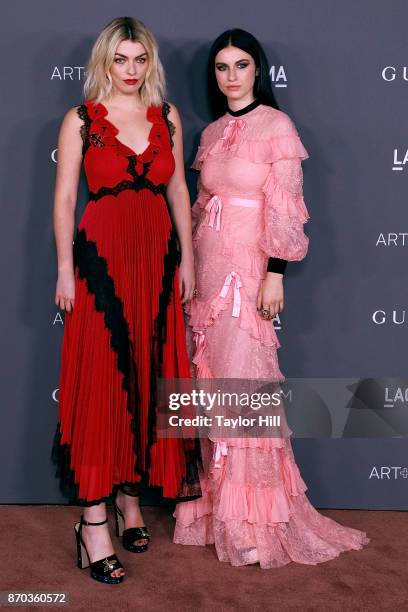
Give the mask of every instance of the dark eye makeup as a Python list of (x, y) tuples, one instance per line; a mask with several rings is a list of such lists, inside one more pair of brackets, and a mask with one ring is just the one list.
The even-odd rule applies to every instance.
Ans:
[[(250, 64), (249, 61), (245, 60), (241, 61), (236, 62), (236, 66), (240, 69), (244, 69), (245, 68)], [(217, 63), (216, 65), (216, 69), (220, 71), (223, 71), (227, 69), (228, 67), (228, 65), (223, 63)]]

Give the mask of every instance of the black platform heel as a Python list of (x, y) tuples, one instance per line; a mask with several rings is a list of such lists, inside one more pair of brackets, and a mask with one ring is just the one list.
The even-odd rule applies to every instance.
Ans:
[(113, 571), (124, 567), (123, 566), (116, 555), (114, 554), (91, 563), (87, 549), (82, 537), (82, 525), (98, 526), (107, 523), (108, 518), (101, 522), (94, 523), (87, 521), (81, 516), (80, 522), (76, 523), (74, 528), (77, 546), (77, 554), (78, 566), (81, 570), (90, 567), (90, 574), (92, 578), (100, 582), (111, 584), (120, 584), (123, 580), (124, 576), (113, 577), (110, 573)]
[[(117, 537), (122, 537), (122, 542), (123, 546), (127, 551), (135, 553), (142, 553), (147, 551), (150, 538), (150, 534), (148, 529), (146, 526), (136, 527), (125, 529), (125, 518), (121, 509), (116, 505), (116, 497), (113, 505), (115, 520), (116, 533)], [(120, 489), (125, 494), (134, 497), (139, 497), (139, 493), (136, 494)], [(134, 540), (141, 540), (144, 539), (148, 541), (144, 544), (138, 545), (134, 544)]]

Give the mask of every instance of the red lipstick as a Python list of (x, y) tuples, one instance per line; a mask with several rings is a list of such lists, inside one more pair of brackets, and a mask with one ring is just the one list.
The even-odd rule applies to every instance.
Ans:
[(123, 81), (128, 85), (133, 85), (137, 84), (138, 80), (139, 79), (127, 79)]

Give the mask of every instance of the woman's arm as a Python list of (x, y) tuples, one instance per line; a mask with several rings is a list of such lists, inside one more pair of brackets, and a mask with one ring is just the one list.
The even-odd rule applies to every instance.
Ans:
[(190, 200), (185, 178), (183, 151), (182, 128), (180, 117), (178, 112), (174, 105), (170, 104), (170, 111), (168, 117), (175, 127), (175, 132), (173, 136), (173, 153), (175, 160), (175, 171), (169, 182), (167, 189), (167, 196), (180, 242), (182, 257), (179, 272), (180, 291), (182, 299), (182, 303), (192, 299), (195, 285), (194, 268), (192, 244), (192, 229)]
[(73, 263), (73, 236), (75, 220), (75, 212), (82, 156), (82, 141), (80, 129), (82, 123), (76, 112), (76, 108), (71, 108), (65, 116), (60, 129), (58, 141), (58, 159), (54, 203), (53, 217), (58, 263), (58, 275), (55, 298), (56, 305), (67, 312), (71, 312), (74, 304), (75, 296), (74, 268)]

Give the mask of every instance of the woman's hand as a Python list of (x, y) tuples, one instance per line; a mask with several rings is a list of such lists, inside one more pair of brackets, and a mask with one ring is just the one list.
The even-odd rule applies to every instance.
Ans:
[(59, 308), (68, 312), (72, 312), (74, 306), (75, 296), (75, 279), (74, 272), (71, 270), (59, 273), (56, 288), (55, 303)]
[(262, 283), (257, 300), (257, 307), (262, 317), (269, 320), (282, 311), (284, 304), (283, 279), (283, 275), (275, 272), (267, 272), (266, 277)]
[(183, 256), (179, 268), (179, 285), (182, 305), (188, 301), (191, 300), (194, 294), (195, 286), (195, 275), (193, 259), (191, 258), (185, 258)]

